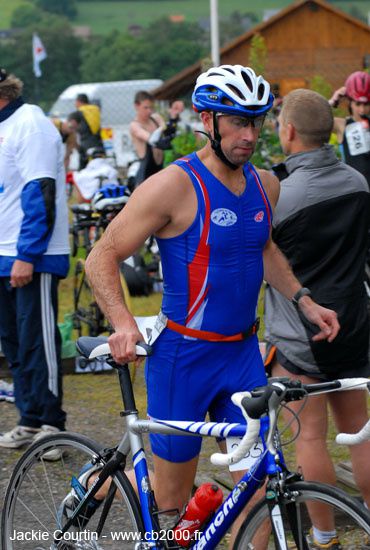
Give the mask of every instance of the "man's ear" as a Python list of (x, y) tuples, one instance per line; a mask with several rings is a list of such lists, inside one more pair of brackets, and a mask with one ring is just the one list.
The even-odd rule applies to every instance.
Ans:
[(213, 119), (212, 114), (211, 112), (203, 111), (200, 114), (202, 122), (206, 131), (206, 132), (210, 133), (213, 129)]
[(294, 140), (296, 136), (296, 130), (294, 126), (290, 123), (288, 123), (287, 126), (287, 138), (290, 142)]

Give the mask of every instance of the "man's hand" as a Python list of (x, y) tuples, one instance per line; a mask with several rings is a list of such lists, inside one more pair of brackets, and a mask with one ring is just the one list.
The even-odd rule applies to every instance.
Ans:
[(15, 260), (11, 271), (10, 278), (10, 282), (11, 286), (15, 288), (19, 288), (24, 286), (31, 282), (33, 277), (34, 267), (32, 263), (27, 262), (20, 260)]
[(311, 338), (314, 341), (326, 340), (331, 343), (335, 338), (340, 330), (340, 326), (338, 321), (336, 312), (321, 306), (315, 302), (308, 296), (303, 296), (299, 301), (298, 306), (300, 310), (310, 322), (319, 327), (320, 332)]
[(121, 327), (114, 332), (108, 339), (112, 356), (115, 362), (119, 364), (125, 364), (136, 360), (140, 361), (136, 355), (136, 343), (140, 341), (145, 341), (143, 336), (140, 332), (134, 320), (131, 323)]

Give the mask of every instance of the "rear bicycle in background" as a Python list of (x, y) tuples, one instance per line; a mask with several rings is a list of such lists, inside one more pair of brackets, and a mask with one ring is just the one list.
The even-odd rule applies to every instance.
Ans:
[[(341, 549), (366, 549), (370, 532), (370, 514), (363, 505), (340, 489), (319, 483), (303, 481), (300, 474), (289, 471), (285, 464), (277, 423), (278, 413), (287, 403), (325, 392), (357, 389), (366, 390), (369, 386), (368, 379), (353, 379), (305, 385), (286, 379), (272, 379), (269, 385), (233, 395), (231, 400), (242, 409), (246, 424), (160, 420), (141, 420), (138, 415), (127, 365), (118, 365), (109, 359), (109, 346), (104, 338), (83, 338), (78, 341), (79, 350), (87, 358), (105, 357), (118, 372), (124, 407), (125, 432), (117, 446), (108, 449), (77, 434), (62, 433), (41, 440), (27, 451), (16, 466), (7, 489), (2, 517), (1, 538), (4, 550), (100, 550), (128, 548), (139, 550), (178, 548), (174, 529), (165, 529), (162, 523), (163, 515), (169, 511), (158, 510), (151, 485), (142, 438), (143, 433), (177, 434), (202, 437), (227, 437), (230, 454), (217, 453), (211, 456), (212, 463), (218, 466), (235, 466), (237, 470), (248, 468), (246, 473), (199, 532), (191, 534), (187, 547), (196, 549), (215, 548), (257, 490), (266, 482), (264, 498), (251, 510), (241, 526), (234, 545), (236, 550), (286, 549), (309, 550), (317, 547), (312, 541), (311, 531), (312, 525), (308, 511), (312, 502), (331, 508)], [(13, 541), (14, 533), (23, 533), (31, 529), (40, 530), (45, 535), (45, 542), (31, 545), (23, 540)], [(137, 488), (137, 495), (124, 471), (127, 459), (131, 453)], [(58, 464), (45, 460), (46, 453), (56, 447), (62, 452), (62, 459)], [(138, 354), (147, 355), (151, 350), (144, 344), (136, 347)], [(88, 475), (97, 478), (82, 490)], [(105, 487), (103, 500), (97, 501), (96, 494)]]
[[(74, 328), (79, 336), (85, 335), (94, 336), (104, 333), (111, 333), (111, 327), (99, 307), (96, 301), (85, 272), (85, 260), (92, 247), (112, 220), (127, 202), (130, 195), (125, 186), (107, 186), (107, 188), (102, 187), (95, 196), (91, 204), (76, 204), (71, 206), (73, 217), (71, 231), (73, 243), (72, 250), (73, 257), (77, 255), (78, 251), (82, 249), (84, 257), (77, 260), (74, 268), (73, 301), (74, 310), (72, 315)], [(127, 284), (123, 274), (121, 273), (121, 285), (127, 307), (131, 310), (131, 300)]]

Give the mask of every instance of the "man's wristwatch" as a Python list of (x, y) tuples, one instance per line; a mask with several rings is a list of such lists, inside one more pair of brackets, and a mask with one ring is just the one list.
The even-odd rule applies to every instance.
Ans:
[(303, 287), (295, 293), (291, 300), (294, 306), (297, 307), (298, 307), (298, 303), (301, 297), (306, 296), (311, 296), (311, 292), (308, 288), (304, 287)]

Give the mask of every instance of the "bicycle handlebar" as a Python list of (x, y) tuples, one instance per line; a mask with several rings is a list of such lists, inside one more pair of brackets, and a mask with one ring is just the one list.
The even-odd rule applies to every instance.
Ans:
[(248, 415), (245, 405), (252, 396), (250, 392), (239, 392), (234, 394), (233, 394), (231, 398), (234, 404), (241, 408), (243, 415), (247, 422), (247, 430), (239, 446), (231, 453), (226, 454), (222, 453), (215, 453), (211, 455), (210, 460), (212, 464), (220, 466), (229, 465), (240, 461), (258, 439), (260, 428), (260, 418), (253, 418)]
[[(270, 417), (276, 413), (278, 407), (282, 402), (297, 401), (308, 395), (315, 395), (337, 391), (344, 391), (357, 389), (370, 391), (370, 379), (362, 378), (342, 379), (314, 384), (302, 384), (298, 381), (291, 380), (287, 378), (279, 378), (271, 380), (269, 385), (256, 389), (251, 392), (240, 392), (232, 395), (232, 400), (235, 405), (239, 406), (247, 423), (247, 430), (238, 447), (232, 452), (227, 454), (215, 453), (209, 458), (214, 465), (228, 465), (239, 462), (249, 451), (258, 440), (260, 428), (260, 419), (263, 414), (269, 413)], [(337, 434), (336, 443), (351, 445), (359, 443), (370, 439), (370, 419), (365, 426), (356, 434)], [(270, 431), (275, 427), (270, 425)]]

